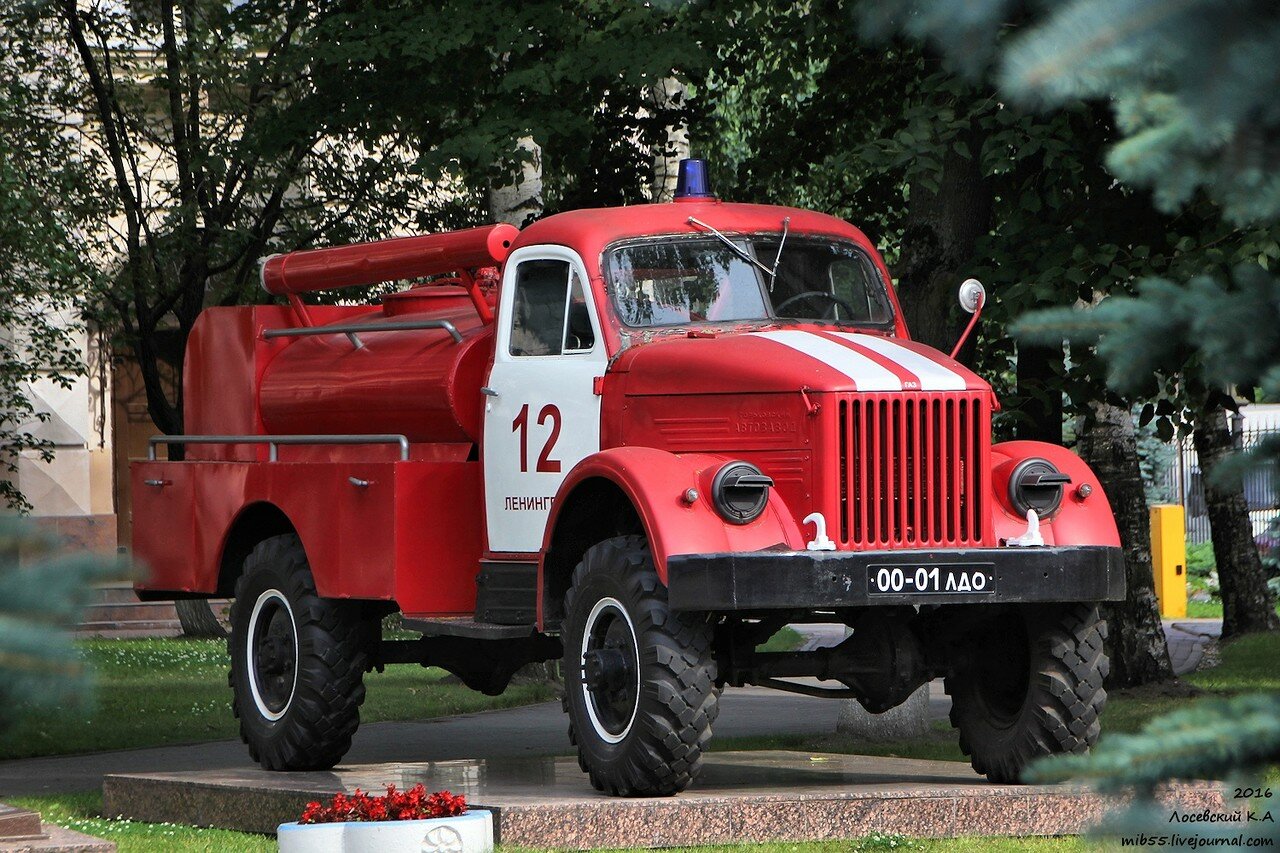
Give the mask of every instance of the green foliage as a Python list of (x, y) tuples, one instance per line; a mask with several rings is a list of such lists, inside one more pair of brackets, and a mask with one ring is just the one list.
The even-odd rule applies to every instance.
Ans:
[(1206, 385), (1231, 384), (1246, 388), (1258, 386), (1269, 396), (1280, 392), (1280, 291), (1274, 278), (1257, 263), (1235, 266), (1227, 283), (1211, 275), (1199, 275), (1182, 286), (1166, 278), (1143, 278), (1136, 297), (1113, 297), (1087, 312), (1064, 309), (1036, 313), (1014, 324), (1013, 333), (1029, 340), (1050, 341), (1066, 337), (1075, 342), (1094, 343), (1108, 365), (1108, 381), (1115, 389), (1129, 393), (1155, 392), (1159, 376), (1172, 377), (1184, 369)]
[(1280, 9), (1266, 0), (1078, 0), (1057, 4), (1021, 4), (1006, 0), (955, 3), (948, 0), (894, 0), (866, 5), (860, 10), (867, 32), (883, 37), (897, 31), (932, 42), (954, 66), (972, 76), (994, 69), (1001, 92), (1019, 103), (1043, 107), (1064, 107), (1092, 97), (1112, 103), (1123, 138), (1111, 148), (1106, 162), (1122, 181), (1153, 189), (1155, 201), (1167, 212), (1179, 211), (1202, 188), (1221, 204), (1229, 220), (1238, 224), (1280, 218), (1280, 177), (1272, 166), (1280, 155), (1280, 113), (1274, 101), (1276, 56), (1280, 54)]
[(1152, 423), (1155, 413), (1155, 405), (1148, 404), (1137, 411), (1137, 448), (1141, 474), (1148, 504), (1166, 504), (1179, 502), (1174, 486), (1164, 474), (1177, 464), (1178, 445), (1160, 436), (1157, 425)]
[(1274, 98), (1276, 56), (1280, 56), (1280, 9), (1266, 0), (1198, 0), (1176, 3), (1153, 0), (1078, 0), (1057, 7), (1040, 25), (1010, 46), (1003, 60), (1002, 88), (1013, 96), (1053, 106), (1093, 97), (1110, 99), (1126, 138), (1111, 151), (1107, 161), (1122, 180), (1153, 188), (1157, 204), (1169, 212), (1182, 208), (1200, 188), (1208, 192), (1235, 224), (1280, 219), (1280, 175), (1273, 167), (1280, 155), (1280, 114)]
[(665, 77), (695, 78), (709, 60), (699, 35), (709, 21), (694, 7), (609, 0), (584, 0), (570, 4), (541, 0), (514, 5), (500, 0), (472, 0), (425, 4), (394, 0), (388, 3), (359, 2), (331, 10), (299, 34), (296, 56), (305, 62), (314, 91), (292, 109), (301, 124), (320, 123), (362, 140), (403, 133), (416, 151), (415, 169), (430, 181), (446, 175), (470, 189), (508, 180), (518, 169), (516, 141), (529, 136), (543, 148), (544, 177), (552, 186), (552, 206), (573, 207), (638, 201), (642, 177), (652, 173), (653, 152), (669, 126), (690, 115), (691, 104), (657, 105), (650, 89)]
[[(0, 467), (15, 473), (18, 454), (33, 450), (46, 462), (52, 458), (52, 444), (35, 436), (38, 425), (50, 416), (36, 411), (26, 387), (42, 379), (66, 389), (86, 371), (76, 334), (84, 329), (81, 296), (93, 280), (81, 228), (96, 213), (90, 189), (94, 183), (73, 137), (55, 115), (71, 103), (62, 78), (67, 65), (57, 57), (46, 58), (31, 49), (31, 31), (13, 24), (11, 0), (0, 1)], [(29, 510), (28, 502), (9, 477), (0, 479), (0, 498), (12, 509)]]
[(10, 516), (0, 518), (0, 709), (0, 732), (9, 729), (25, 715), (47, 712), (61, 705), (86, 705), (90, 677), (73, 645), (71, 632), (91, 594), (93, 581), (120, 574), (113, 562), (86, 556), (71, 558), (51, 558), (54, 541), (31, 532), (27, 523)]
[(1187, 567), (1188, 575), (1195, 578), (1205, 578), (1216, 569), (1216, 564), (1211, 541), (1202, 543), (1187, 543)]

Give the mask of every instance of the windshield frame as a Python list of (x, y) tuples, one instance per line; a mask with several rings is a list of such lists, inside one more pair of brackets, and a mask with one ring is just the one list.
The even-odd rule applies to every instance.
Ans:
[[(806, 243), (833, 243), (849, 250), (852, 256), (857, 257), (872, 280), (881, 286), (888, 313), (887, 319), (879, 322), (814, 318), (782, 317), (775, 315), (772, 300), (768, 297), (769, 283), (761, 278), (764, 274), (757, 271), (757, 279), (763, 288), (767, 317), (729, 320), (698, 320), (673, 323), (633, 325), (627, 322), (618, 303), (614, 280), (613, 256), (621, 249), (652, 244), (693, 241), (718, 243), (717, 237), (705, 232), (639, 236), (620, 239), (606, 245), (601, 253), (600, 268), (605, 301), (621, 329), (630, 332), (664, 332), (686, 328), (720, 328), (755, 325), (764, 326), (797, 323), (894, 333), (899, 323), (897, 302), (891, 284), (866, 248), (847, 236), (817, 233), (798, 233), (792, 230), (787, 236), (783, 254)], [(730, 239), (746, 241), (745, 250), (755, 258), (756, 250), (753, 240), (781, 240), (782, 230), (764, 230), (751, 232), (731, 231), (722, 232)]]

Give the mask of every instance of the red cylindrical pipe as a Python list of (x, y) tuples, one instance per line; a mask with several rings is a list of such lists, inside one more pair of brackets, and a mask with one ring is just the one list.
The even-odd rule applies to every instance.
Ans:
[(415, 236), (270, 256), (263, 263), (261, 274), (263, 287), (270, 293), (281, 295), (380, 283), (500, 264), (506, 257), (519, 230), (510, 224), (497, 224), (441, 234)]

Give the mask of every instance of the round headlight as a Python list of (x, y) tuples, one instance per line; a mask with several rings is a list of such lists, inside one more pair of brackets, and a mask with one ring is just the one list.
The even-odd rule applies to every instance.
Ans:
[(717, 472), (713, 481), (712, 494), (715, 507), (724, 519), (735, 524), (745, 524), (759, 517), (767, 504), (769, 488), (773, 486), (773, 481), (755, 466), (746, 462), (729, 462)]
[(1049, 461), (1039, 458), (1029, 458), (1019, 463), (1014, 469), (1009, 480), (1009, 497), (1011, 505), (1018, 515), (1023, 516), (1030, 510), (1034, 510), (1040, 518), (1049, 517), (1059, 509), (1063, 499), (1064, 487), (1072, 481), (1069, 476), (1060, 472)]

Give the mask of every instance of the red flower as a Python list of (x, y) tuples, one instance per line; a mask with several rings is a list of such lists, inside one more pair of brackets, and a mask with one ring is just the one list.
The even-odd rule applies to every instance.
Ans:
[(388, 785), (384, 796), (372, 797), (357, 788), (351, 795), (336, 793), (327, 807), (319, 802), (308, 802), (298, 822), (306, 824), (354, 821), (381, 821), (416, 820), (461, 815), (467, 811), (465, 797), (446, 791), (439, 791), (428, 795), (423, 784), (419, 783), (408, 791), (398, 791), (394, 785)]

